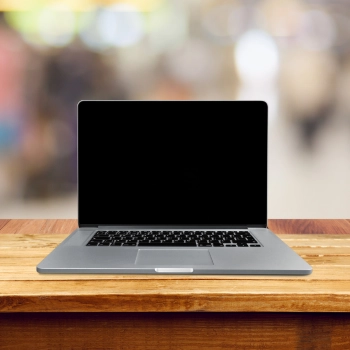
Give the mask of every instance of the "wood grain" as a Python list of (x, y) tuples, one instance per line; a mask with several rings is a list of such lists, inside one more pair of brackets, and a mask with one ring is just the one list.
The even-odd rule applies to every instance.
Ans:
[(1, 228), (0, 233), (5, 233), (16, 234), (20, 233), (27, 234), (58, 234), (62, 233), (69, 234), (75, 230), (78, 226), (77, 220), (73, 219), (39, 219), (35, 220), (27, 219), (18, 219), (14, 220), (10, 220)]
[(268, 220), (268, 226), (270, 230), (277, 234), (281, 233), (286, 234), (327, 234), (350, 234), (350, 220), (342, 219), (333, 220), (327, 219), (276, 219), (274, 220)]
[(0, 310), (4, 312), (57, 311), (120, 311), (124, 312), (167, 311), (281, 311), (350, 311), (350, 235), (326, 235), (320, 234), (298, 235), (286, 234), (280, 236), (283, 240), (313, 266), (314, 272), (307, 276), (229, 276), (113, 275), (44, 275), (36, 273), (35, 266), (63, 240), (67, 235), (40, 234), (42, 235), (2, 234), (0, 240)]
[[(335, 220), (321, 219), (271, 219), (267, 221), (269, 227), (274, 233), (281, 234), (294, 234), (298, 233), (313, 234), (350, 234), (350, 220), (342, 219)], [(17, 220), (8, 220), (2, 219), (0, 222), (0, 233), (11, 233), (36, 234), (40, 233), (45, 234), (55, 234), (64, 233), (68, 234), (74, 231), (78, 226), (77, 220), (73, 219), (43, 219), (31, 220), (27, 219)]]
[[(347, 261), (341, 257), (330, 257), (332, 258), (322, 257), (310, 257), (305, 260), (315, 268), (311, 277), (300, 276), (300, 279), (308, 278), (308, 280), (347, 281), (350, 273), (350, 267), (342, 265)], [(31, 281), (35, 280), (40, 281), (57, 280), (62, 281), (62, 275), (58, 274), (38, 274), (33, 266), (36, 266), (42, 259), (37, 259), (28, 258), (21, 260), (21, 269), (9, 262), (10, 259), (0, 259), (0, 264), (1, 268), (0, 281), (9, 281), (14, 274), (16, 275), (16, 281)], [(189, 279), (187, 275), (156, 275), (139, 275), (99, 274), (68, 274), (64, 276), (64, 280), (90, 280), (94, 281), (103, 280), (148, 280), (152, 279), (165, 280), (174, 279), (172, 280), (197, 280), (203, 279), (203, 275), (191, 275), (191, 278)], [(234, 280), (251, 279), (251, 276), (245, 275), (212, 275), (210, 280)], [(253, 280), (267, 280), (270, 276), (260, 275), (256, 275)], [(272, 278), (281, 282), (289, 279), (284, 276), (273, 276)], [(326, 266), (324, 263), (326, 260)]]
[[(350, 235), (319, 235), (315, 234), (303, 235), (284, 234), (278, 236), (315, 268), (311, 275), (302, 277), (307, 279), (344, 280), (348, 279), (349, 274), (350, 240)], [(0, 267), (0, 280), (8, 280), (15, 274), (17, 280), (58, 280), (62, 279), (62, 275), (44, 275), (36, 273), (35, 266), (55, 248), (67, 235), (60, 234), (60, 235), (45, 234), (37, 235), (27, 235), (17, 234), (15, 240), (11, 234), (2, 234), (0, 237)], [(102, 279), (145, 279), (154, 278), (154, 276), (132, 275), (92, 275), (64, 275), (65, 279)], [(251, 276), (210, 276), (210, 279), (242, 279), (251, 278)], [(185, 276), (159, 275), (158, 278), (171, 279), (189, 279)], [(284, 276), (275, 276), (272, 278), (281, 280), (287, 278)], [(254, 279), (266, 279), (266, 276), (255, 276)], [(190, 276), (195, 279), (199, 278), (203, 279), (203, 276)]]
[(76, 220), (0, 220), (0, 349), (48, 349), (52, 348), (121, 349), (216, 349), (350, 349), (350, 220), (269, 220), (270, 229), (314, 267), (313, 274), (306, 276), (245, 276), (105, 275), (49, 275), (37, 274), (35, 266), (78, 226)]
[(1, 233), (1, 229), (11, 220), (7, 219), (0, 219), (0, 231)]
[(69, 313), (35, 314), (28, 314), (0, 314), (0, 336), (2, 349), (30, 349), (43, 350), (56, 348), (61, 349), (96, 349), (151, 350), (158, 349), (173, 350), (236, 349), (287, 349), (298, 349), (302, 350), (315, 349), (327, 349), (342, 350), (350, 348), (350, 314), (330, 314), (268, 313), (136, 313)]
[[(130, 280), (118, 281), (106, 280), (102, 282), (80, 280), (70, 281), (38, 281), (29, 282), (25, 281), (8, 282), (0, 281), (0, 289), (7, 291), (0, 298), (0, 312), (212, 312), (216, 311), (223, 312), (350, 312), (349, 282), (345, 281), (325, 281), (308, 283), (307, 281), (289, 281), (233, 280), (229, 281), (219, 280), (206, 281), (202, 280), (153, 280)], [(280, 291), (283, 284), (284, 291)]]
[[(314, 272), (307, 276), (232, 276), (120, 275), (65, 275), (37, 274), (36, 265), (56, 247), (76, 225), (76, 220), (9, 220), (1, 230), (0, 241), (0, 308), (1, 312), (62, 311), (120, 311), (124, 312), (153, 311), (231, 311), (277, 311), (281, 312), (306, 311), (350, 311), (350, 234), (280, 234), (279, 237), (314, 267)], [(303, 219), (304, 230), (314, 230), (315, 224), (306, 225)], [(344, 220), (335, 220), (335, 227), (342, 227)], [(280, 224), (280, 228), (292, 231), (288, 225)], [(321, 221), (327, 226), (329, 221)], [(297, 220), (296, 227), (301, 223)]]

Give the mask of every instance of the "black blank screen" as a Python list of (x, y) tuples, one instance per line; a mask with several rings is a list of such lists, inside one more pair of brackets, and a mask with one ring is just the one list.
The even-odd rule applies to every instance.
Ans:
[(213, 101), (83, 101), (78, 104), (78, 175), (79, 225), (221, 225), (266, 226), (267, 218), (267, 105), (263, 102)]

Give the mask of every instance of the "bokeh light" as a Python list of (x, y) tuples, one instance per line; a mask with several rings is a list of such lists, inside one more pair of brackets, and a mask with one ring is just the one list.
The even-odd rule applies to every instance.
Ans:
[(75, 33), (76, 23), (76, 17), (73, 11), (66, 6), (60, 5), (52, 5), (45, 8), (40, 12), (38, 26), (39, 33), (44, 43), (54, 47), (61, 47), (66, 45), (72, 41), (74, 37)]
[(278, 49), (274, 41), (266, 32), (259, 30), (251, 30), (242, 35), (239, 40), (238, 40), (234, 50), (234, 57), (239, 76), (244, 83), (258, 84), (262, 83), (263, 84), (275, 77), (278, 72), (279, 64), (279, 56)]
[[(3, 217), (22, 216), (29, 214), (32, 199), (38, 202), (48, 198), (54, 202), (68, 194), (71, 204), (62, 206), (62, 216), (67, 207), (72, 208), (70, 217), (76, 217), (76, 104), (80, 99), (229, 100), (264, 100), (268, 102), (271, 138), (269, 179), (271, 217), (349, 217), (350, 179), (350, 127), (348, 91), (350, 87), (350, 8), (345, 1), (273, 0), (246, 1), (234, 0), (0, 0), (0, 188), (0, 209)], [(45, 204), (37, 216), (45, 212)], [(58, 217), (57, 212), (51, 213), (50, 217)], [(324, 199), (324, 187), (329, 188)]]
[(118, 47), (125, 47), (134, 45), (141, 40), (144, 34), (144, 21), (141, 13), (137, 8), (129, 4), (125, 4), (121, 3), (101, 10), (98, 17), (97, 24), (97, 29), (105, 43)]
[(103, 35), (99, 29), (100, 17), (103, 10), (99, 8), (94, 8), (79, 14), (78, 21), (79, 35), (84, 44), (91, 50), (99, 52), (103, 51), (112, 46), (104, 39)]

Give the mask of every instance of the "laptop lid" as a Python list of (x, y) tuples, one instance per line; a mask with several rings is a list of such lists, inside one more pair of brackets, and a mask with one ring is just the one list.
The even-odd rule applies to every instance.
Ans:
[(261, 101), (81, 101), (78, 106), (78, 219), (80, 227), (115, 226), (125, 225), (156, 226), (248, 227), (267, 227), (267, 132), (268, 128), (267, 105)]

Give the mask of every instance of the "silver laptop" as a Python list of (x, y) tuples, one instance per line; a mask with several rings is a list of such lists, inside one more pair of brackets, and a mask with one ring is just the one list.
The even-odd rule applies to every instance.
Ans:
[(261, 274), (306, 275), (312, 272), (312, 267), (267, 228), (267, 176), (268, 110), (266, 103), (257, 101), (81, 101), (78, 106), (78, 219), (79, 227), (37, 266), (37, 272), (44, 273), (168, 274)]

